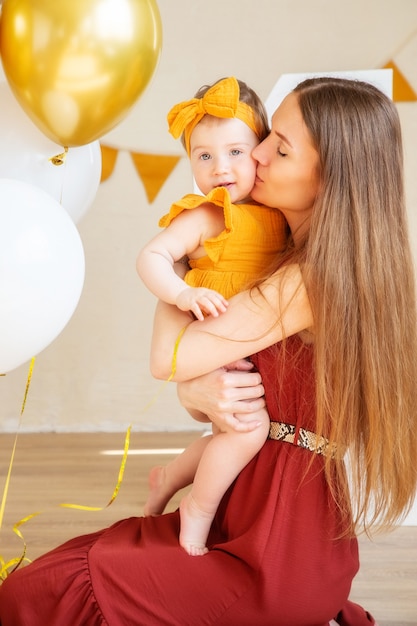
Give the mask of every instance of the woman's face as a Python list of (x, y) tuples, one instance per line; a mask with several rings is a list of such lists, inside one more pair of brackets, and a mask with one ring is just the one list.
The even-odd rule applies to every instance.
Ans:
[(256, 179), (252, 194), (252, 198), (258, 202), (281, 210), (285, 216), (293, 233), (298, 229), (303, 232), (308, 225), (309, 219), (318, 191), (320, 182), (319, 173), (319, 157), (303, 119), (296, 94), (291, 93), (283, 101), (273, 116), (271, 132), (267, 138), (253, 150), (252, 155), (258, 162)]

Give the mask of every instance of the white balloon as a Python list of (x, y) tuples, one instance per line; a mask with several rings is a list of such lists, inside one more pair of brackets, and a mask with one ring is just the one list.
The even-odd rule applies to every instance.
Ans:
[(72, 218), (77, 223), (91, 205), (96, 195), (101, 177), (101, 154), (100, 145), (98, 141), (78, 147), (69, 148), (62, 165), (54, 165), (50, 159), (64, 152), (64, 148), (53, 142), (40, 131), (25, 113), (14, 96), (7, 82), (0, 83), (0, 178), (11, 178), (24, 181), (38, 186), (48, 193), (63, 206)]
[(9, 179), (0, 179), (0, 374), (14, 369), (39, 353), (53, 341), (67, 324), (76, 308), (82, 291), (85, 273), (84, 251), (79, 233), (70, 216), (57, 201), (39, 187), (20, 181)]

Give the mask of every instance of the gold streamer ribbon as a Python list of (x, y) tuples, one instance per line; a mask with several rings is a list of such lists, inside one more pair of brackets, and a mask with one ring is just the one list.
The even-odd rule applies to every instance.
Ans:
[[(66, 508), (88, 511), (100, 511), (110, 506), (117, 496), (121, 485), (127, 460), (130, 442), (130, 436), (132, 427), (132, 423), (128, 428), (125, 437), (124, 450), (119, 472), (117, 483), (113, 493), (108, 503), (103, 507), (96, 507), (74, 504), (62, 503), (58, 506)], [(186, 325), (181, 330), (176, 340), (174, 347), (171, 370), (171, 374), (164, 383), (163, 388), (165, 384), (171, 381), (176, 372), (177, 355), (180, 341), (187, 327)], [(151, 407), (156, 401), (162, 391), (162, 388), (146, 406), (142, 409), (142, 413)], [(36, 513), (17, 524), (23, 523), (37, 514)]]
[[(129, 425), (125, 436), (124, 451), (118, 475), (117, 484), (109, 501), (105, 506), (97, 507), (92, 506), (68, 503), (62, 503), (58, 505), (59, 507), (73, 509), (88, 511), (100, 511), (110, 506), (116, 498), (119, 492), (122, 482), (124, 474), (128, 453), (130, 442), (130, 437), (132, 425)], [(13, 527), (13, 531), (22, 541), (24, 546), (22, 554), (20, 557), (12, 559), (6, 563), (2, 557), (0, 557), (0, 580), (4, 580), (7, 576), (18, 568), (24, 560), (30, 563), (30, 559), (26, 558), (27, 545), (23, 535), (19, 529), (24, 524), (35, 517), (41, 514), (41, 510), (29, 515), (15, 523)], [(11, 471), (11, 465), (9, 468), (9, 476)], [(11, 566), (13, 569), (9, 572)]]
[(176, 340), (174, 347), (173, 355), (171, 365), (171, 373), (166, 382), (171, 382), (176, 372), (177, 359), (177, 355), (180, 342), (183, 335), (188, 325), (185, 325), (180, 331)]
[[(17, 445), (17, 441), (22, 421), (22, 417), (25, 409), (27, 398), (32, 377), (35, 360), (34, 356), (30, 363), (24, 394), (17, 431), (15, 437), (4, 488), (0, 510), (0, 530), (2, 527), (6, 502), (9, 489), (11, 474)], [(18, 537), (23, 541), (24, 546), (23, 551), (21, 556), (10, 560), (7, 563), (0, 555), (0, 580), (3, 580), (8, 575), (10, 567), (13, 567), (12, 571), (18, 568), (23, 561), (26, 560), (26, 544), (23, 537), (18, 528), (23, 522), (23, 520), (13, 526), (13, 530)], [(34, 514), (28, 518), (38, 515)]]
[[(106, 505), (99, 507), (69, 503), (62, 503), (58, 505), (59, 507), (94, 512), (101, 511), (110, 506), (114, 501), (119, 493), (123, 478), (127, 460), (130, 443), (130, 439), (132, 424), (130, 424), (125, 435), (124, 449), (116, 485), (110, 499)], [(0, 581), (2, 581), (20, 566), (24, 561), (31, 562), (26, 556), (27, 546), (25, 539), (19, 528), (28, 521), (41, 514), (41, 510), (27, 516), (15, 523), (13, 527), (13, 532), (23, 541), (23, 550), (21, 556), (12, 559), (7, 562), (0, 555)], [(28, 393), (32, 376), (35, 358), (32, 358), (29, 369), (17, 433), (16, 433), (4, 491), (0, 511), (0, 530), (2, 524), (12, 468), (17, 444), (17, 439), (21, 424), (21, 419), (25, 408)], [(152, 406), (156, 401), (166, 384), (172, 380), (176, 372), (177, 358), (178, 350), (181, 339), (187, 327), (187, 325), (181, 329), (175, 342), (171, 367), (171, 373), (161, 389), (148, 404), (143, 408), (142, 413)]]
[(120, 467), (116, 486), (110, 499), (108, 503), (103, 507), (95, 507), (76, 504), (62, 503), (58, 506), (65, 508), (75, 509), (87, 511), (99, 511), (103, 510), (108, 507), (113, 503), (117, 496), (119, 492), (122, 482), (126, 465), (128, 453), (130, 442), (130, 436), (132, 427), (132, 423), (126, 431), (123, 456)]

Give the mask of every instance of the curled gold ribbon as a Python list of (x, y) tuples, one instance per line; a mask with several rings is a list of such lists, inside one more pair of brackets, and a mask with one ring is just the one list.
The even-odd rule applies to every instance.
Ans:
[[(66, 508), (88, 511), (100, 511), (110, 506), (117, 496), (121, 486), (129, 450), (131, 429), (132, 429), (132, 424), (128, 427), (125, 438), (124, 450), (119, 472), (117, 483), (113, 493), (108, 503), (103, 507), (95, 507), (76, 504), (62, 503), (58, 506)], [(175, 343), (172, 361), (171, 374), (165, 382), (164, 384), (170, 382), (174, 376), (176, 371), (177, 354), (180, 341), (187, 327), (187, 325), (181, 329)], [(156, 396), (146, 405), (142, 411), (143, 412), (149, 408), (157, 399), (160, 394), (156, 394)]]
[[(13, 525), (13, 532), (20, 538), (23, 543), (23, 550), (21, 556), (13, 558), (6, 562), (0, 554), (0, 583), (24, 562), (32, 562), (26, 557), (27, 545), (20, 527), (43, 512), (39, 511), (26, 516)], [(99, 507), (69, 503), (62, 503), (58, 505), (59, 507), (94, 512), (103, 510), (111, 505), (118, 495), (123, 479), (129, 450), (132, 425), (131, 423), (126, 432), (122, 460), (120, 466), (116, 485), (110, 499), (106, 505)], [(25, 408), (34, 366), (35, 358), (32, 358), (29, 369), (23, 401), (20, 416), (20, 420), (13, 447), (0, 510), (0, 529), (1, 529), (14, 458), (16, 449), (17, 439), (21, 424), (21, 419)], [(182, 337), (188, 325), (186, 325), (179, 333), (174, 346), (170, 376), (163, 384), (162, 388), (144, 408), (142, 413), (155, 403), (165, 385), (172, 380), (176, 372), (177, 356), (179, 345)]]
[[(0, 529), (1, 529), (3, 521), (6, 502), (9, 489), (11, 474), (16, 450), (18, 435), (20, 430), (23, 413), (25, 409), (27, 398), (32, 377), (35, 360), (34, 356), (30, 362), (28, 374), (27, 378), (18, 427), (15, 437), (10, 460), (0, 508)], [(18, 529), (19, 526), (23, 521), (14, 525), (13, 530), (22, 540), (24, 545), (22, 553), (20, 557), (14, 558), (6, 562), (0, 555), (0, 580), (4, 580), (9, 573), (10, 567), (12, 572), (13, 571), (18, 568), (23, 561), (26, 560), (26, 544), (22, 535)], [(29, 516), (32, 517), (38, 513)]]
[(183, 335), (188, 325), (185, 325), (180, 331), (176, 340), (174, 347), (173, 355), (171, 365), (171, 373), (166, 382), (170, 382), (173, 378), (176, 372), (177, 359), (177, 355), (180, 342)]
[(132, 423), (126, 431), (123, 456), (120, 467), (116, 486), (111, 497), (109, 501), (105, 506), (101, 507), (95, 507), (76, 504), (62, 503), (59, 505), (60, 507), (74, 509), (88, 511), (99, 511), (103, 510), (111, 505), (118, 495), (123, 478), (127, 459), (130, 442), (130, 436), (132, 427)]
[(64, 148), (64, 152), (61, 153), (53, 156), (49, 158), (49, 160), (53, 165), (58, 166), (62, 165), (65, 163), (68, 152), (68, 148), (66, 145)]
[[(28, 521), (41, 514), (41, 510), (27, 516), (15, 523), (13, 527), (13, 532), (23, 541), (23, 550), (21, 556), (12, 559), (7, 562), (0, 556), (0, 581), (2, 581), (15, 570), (25, 561), (29, 563), (32, 562), (26, 557), (27, 545), (23, 535), (19, 528)], [(63, 503), (59, 504), (60, 507), (88, 511), (100, 511), (110, 506), (116, 498), (119, 492), (122, 483), (127, 459), (130, 442), (130, 436), (132, 425), (129, 425), (125, 437), (124, 450), (119, 472), (116, 486), (109, 501), (105, 506), (97, 507), (68, 503)]]

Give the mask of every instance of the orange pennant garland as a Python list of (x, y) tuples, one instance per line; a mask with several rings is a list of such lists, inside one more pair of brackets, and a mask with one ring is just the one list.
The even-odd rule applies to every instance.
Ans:
[(410, 102), (417, 101), (417, 95), (412, 87), (398, 67), (394, 61), (390, 60), (389, 62), (384, 65), (384, 69), (393, 69), (393, 102)]
[(112, 175), (118, 154), (118, 150), (114, 148), (100, 144), (102, 163), (101, 182), (105, 181)]
[[(144, 186), (149, 203), (153, 202), (162, 187), (181, 158), (180, 156), (151, 154), (131, 152), (130, 153), (135, 168)], [(101, 183), (107, 180), (113, 173), (117, 158), (120, 150), (106, 145), (100, 144), (101, 151), (102, 163)]]
[(152, 203), (163, 185), (177, 164), (181, 157), (177, 156), (144, 154), (131, 152), (130, 153), (136, 169), (142, 180), (149, 203)]

